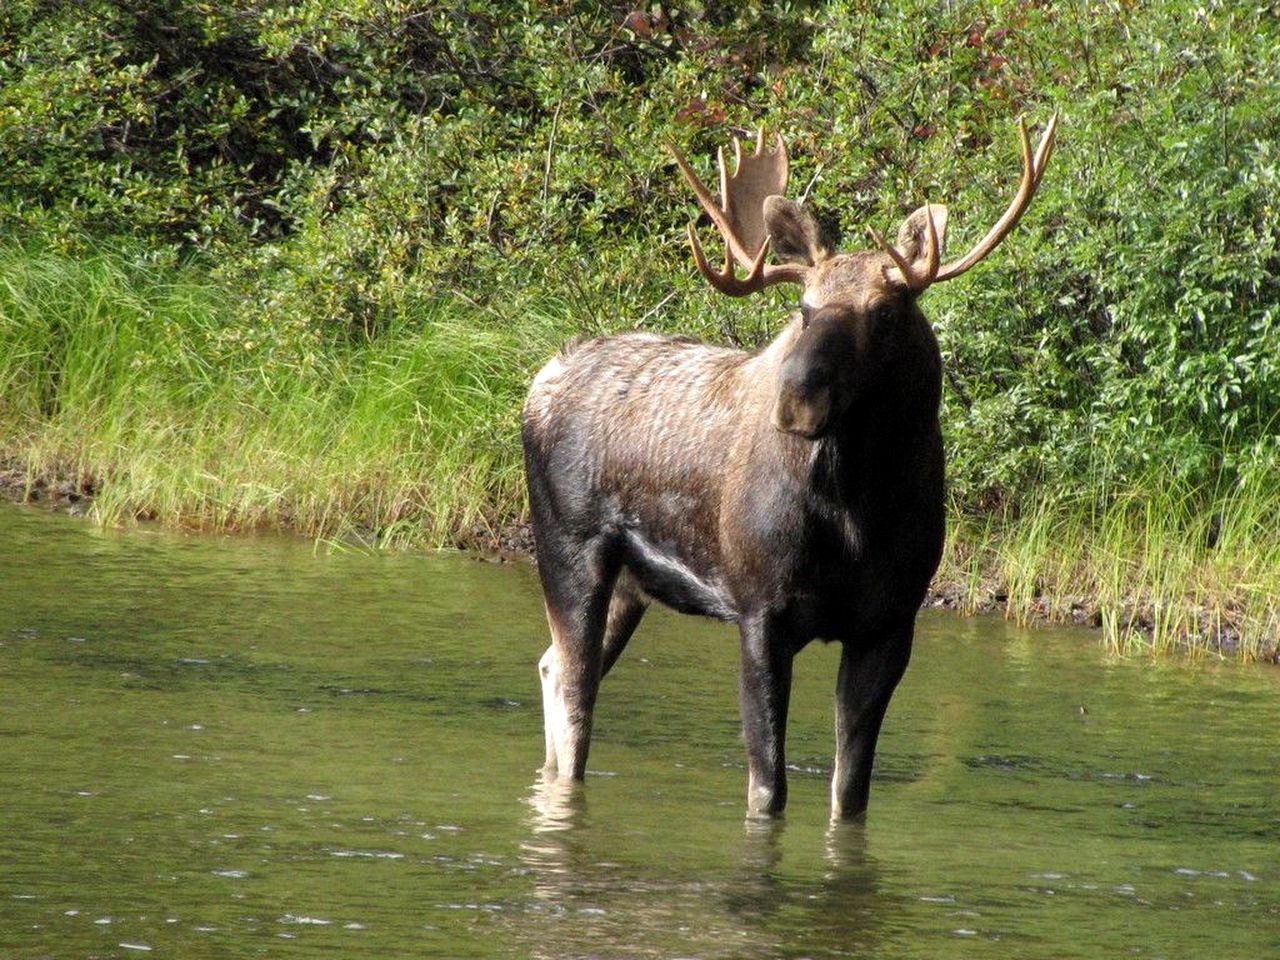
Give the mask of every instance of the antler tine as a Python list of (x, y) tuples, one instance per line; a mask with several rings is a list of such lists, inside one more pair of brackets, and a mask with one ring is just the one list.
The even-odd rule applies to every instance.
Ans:
[(868, 224), (866, 229), (873, 240), (894, 262), (907, 285), (910, 289), (918, 291), (923, 289), (926, 284), (921, 281), (903, 255), (892, 245), (888, 243), (880, 232)]
[(1038, 146), (1034, 161), (1036, 169), (1035, 183), (1037, 187), (1047, 166), (1047, 162), (1054, 145), (1056, 137), (1056, 128), (1058, 121), (1058, 115), (1055, 111), (1049, 122)]
[(931, 205), (926, 202), (926, 235), (927, 239), (926, 260), (924, 275), (920, 278), (925, 287), (936, 281), (940, 267), (940, 246), (934, 221)]
[[(727, 218), (715, 200), (674, 143), (668, 143), (668, 147), (686, 180), (692, 188), (699, 203), (715, 224), (722, 234), (729, 232), (729, 224)], [(722, 180), (724, 176), (724, 167), (722, 161), (720, 165)]]
[(1022, 152), (1023, 170), (1018, 190), (1010, 205), (984, 238), (963, 257), (940, 268), (934, 280), (940, 281), (951, 279), (965, 272), (989, 254), (1014, 227), (1030, 203), (1046, 168), (1054, 146), (1058, 116), (1056, 112), (1048, 124), (1033, 156), (1023, 119), (1017, 119)]
[[(711, 219), (726, 242), (726, 248), (732, 247), (741, 260), (748, 262), (754, 259), (736, 239), (735, 232), (727, 214), (715, 200), (674, 143), (667, 144), (687, 182), (693, 190), (700, 205)], [(718, 163), (720, 175), (722, 196), (727, 196), (726, 191), (728, 176), (724, 158), (723, 147), (718, 152)]]
[[(766, 143), (764, 125), (757, 127), (755, 141), (755, 146), (752, 156), (757, 157), (764, 156)], [(781, 153), (785, 161), (787, 154), (786, 145), (780, 133), (776, 133), (774, 139), (774, 147), (775, 151)]]
[(732, 246), (734, 253), (741, 262), (751, 262), (755, 257), (743, 241), (733, 223), (735, 217), (731, 189), (732, 180), (742, 168), (743, 153), (740, 139), (735, 135), (732, 140), (735, 158), (733, 175), (729, 173), (723, 146), (717, 149), (717, 156), (721, 190), (721, 204), (728, 226), (720, 228), (727, 246)]
[(922, 291), (934, 282), (939, 270), (940, 256), (940, 246), (933, 218), (931, 205), (926, 203), (925, 208), (927, 212), (925, 229), (926, 237), (926, 258), (923, 271), (919, 272), (907, 262), (906, 258), (874, 228), (868, 225), (867, 229), (873, 240), (894, 262), (908, 288), (918, 293)]
[(770, 238), (766, 238), (761, 250), (752, 263), (746, 277), (740, 278), (736, 275), (734, 258), (731, 249), (726, 246), (726, 263), (723, 272), (714, 271), (708, 262), (697, 236), (695, 224), (691, 223), (687, 225), (687, 232), (698, 270), (713, 287), (720, 292), (730, 296), (744, 296), (762, 289), (770, 283), (766, 275), (767, 269), (764, 260), (770, 245)]

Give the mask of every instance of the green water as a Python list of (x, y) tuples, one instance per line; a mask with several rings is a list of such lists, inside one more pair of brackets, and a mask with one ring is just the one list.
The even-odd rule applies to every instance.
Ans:
[(26, 508), (0, 506), (0, 958), (162, 957), (937, 958), (1270, 957), (1280, 955), (1280, 672), (1268, 667), (1109, 664), (1092, 633), (1070, 630), (1019, 631), (997, 620), (922, 614), (915, 658), (887, 718), (867, 823), (830, 829), (826, 813), (835, 650), (813, 647), (799, 657), (789, 740), (793, 790), (785, 822), (765, 827), (744, 824), (745, 773), (736, 715), (736, 640), (726, 626), (652, 613), (602, 690), (588, 782), (578, 791), (545, 790), (535, 773), (544, 752), (535, 664), (546, 643), (536, 572), (457, 556), (329, 554), (289, 540), (215, 540), (138, 531), (120, 534)]

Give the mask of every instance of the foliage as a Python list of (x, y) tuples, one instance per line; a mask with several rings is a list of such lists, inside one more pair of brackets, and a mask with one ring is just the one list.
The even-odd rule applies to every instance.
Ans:
[[(925, 296), (946, 359), (945, 421), (954, 507), (963, 516), (1038, 517), (1047, 492), (1096, 516), (1143, 490), (1179, 489), (1188, 530), (1212, 519), (1235, 490), (1280, 490), (1280, 216), (1280, 20), (1274, 3), (1103, 0), (1065, 5), (1022, 0), (966, 2), (610, 3), (516, 0), (237, 0), (227, 3), (13, 0), (0, 11), (0, 231), (78, 257), (124, 234), (146, 250), (141, 271), (193, 261), (225, 302), (213, 327), (148, 329), (146, 337), (178, 337), (199, 361), (247, 377), (340, 377), (414, 332), (444, 351), (450, 337), (479, 351), (464, 325), (558, 317), (531, 342), (637, 326), (679, 330), (750, 346), (768, 337), (792, 296), (775, 290), (751, 306), (718, 298), (694, 277), (682, 230), (695, 209), (662, 144), (676, 141), (706, 175), (715, 147), (766, 122), (792, 143), (793, 194), (804, 194), (827, 225), (858, 247), (868, 223), (886, 229), (925, 199), (952, 205), (951, 252), (967, 249), (1000, 214), (1016, 183), (1016, 115), (1037, 126), (1060, 111), (1060, 144), (1033, 207), (999, 251), (979, 268)], [(471, 412), (511, 423), (530, 356), (473, 357), (507, 406)], [(32, 372), (57, 363), (50, 352), (31, 359)], [(57, 336), (76, 337), (74, 313)]]
[(1280, 418), (1277, 311), (1280, 295), (1277, 140), (1280, 129), (1280, 67), (1269, 52), (1280, 35), (1274, 16), (1230, 6), (1191, 9), (1168, 3), (1116, 18), (1105, 30), (1091, 30), (1077, 55), (1092, 79), (1055, 97), (1066, 105), (1064, 143), (1034, 208), (1019, 230), (1029, 234), (980, 278), (965, 278), (940, 319), (953, 387), (948, 403), (959, 493), (973, 502), (988, 502), (1045, 484), (1112, 494), (1152, 472), (1208, 489), (1250, 470), (1277, 476), (1276, 424)]

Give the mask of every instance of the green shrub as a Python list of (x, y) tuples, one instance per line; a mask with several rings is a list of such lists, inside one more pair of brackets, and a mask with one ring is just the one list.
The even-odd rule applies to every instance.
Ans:
[(954, 499), (962, 510), (1013, 509), (1046, 484), (1102, 500), (1166, 473), (1206, 496), (1247, 476), (1277, 477), (1280, 392), (1276, 231), (1280, 21), (1265, 5), (1127, 0), (1113, 4), (955, 3), (622, 4), (399, 0), (203, 3), (15, 0), (0, 12), (0, 225), (76, 251), (84, 239), (128, 233), (169, 261), (197, 257), (231, 293), (234, 321), (218, 334), (224, 350), (286, 369), (317, 364), (337, 343), (359, 348), (458, 299), (508, 316), (551, 300), (568, 305), (563, 334), (647, 325), (751, 344), (767, 337), (793, 296), (776, 290), (752, 306), (719, 300), (696, 279), (681, 233), (695, 209), (662, 144), (675, 140), (705, 173), (714, 147), (767, 121), (793, 144), (794, 193), (807, 192), (820, 215), (857, 247), (869, 222), (886, 229), (925, 199), (952, 205), (952, 252), (972, 244), (1003, 209), (1017, 180), (1014, 117), (1025, 112), (1034, 126), (1061, 111), (1060, 146), (1034, 206), (1005, 245), (980, 268), (925, 298), (947, 360), (946, 422)]

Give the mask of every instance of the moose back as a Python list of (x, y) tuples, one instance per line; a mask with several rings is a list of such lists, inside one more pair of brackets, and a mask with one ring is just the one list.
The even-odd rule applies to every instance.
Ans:
[(767, 150), (763, 130), (751, 154), (736, 141), (733, 175), (720, 154), (721, 199), (718, 203), (674, 147), (677, 163), (725, 243), (726, 263), (719, 271), (709, 265), (691, 223), (689, 236), (698, 270), (719, 292), (740, 297), (784, 281), (802, 286), (799, 310), (773, 341), (754, 354), (646, 332), (603, 337), (566, 346), (536, 376), (524, 406), (522, 435), (538, 564), (552, 641), (539, 665), (543, 697), (547, 777), (584, 777), (598, 685), (617, 660), (651, 600), (738, 624), (741, 649), (740, 707), (749, 768), (748, 815), (775, 816), (786, 805), (785, 738), (793, 656), (814, 638), (842, 643), (835, 699), (836, 752), (831, 791), (832, 817), (856, 816), (866, 809), (875, 746), (886, 708), (910, 658), (915, 616), (939, 560), (944, 534), (944, 462), (939, 420), (942, 357), (916, 299), (930, 284), (959, 275), (988, 254), (1014, 226), (1036, 191), (1054, 144), (1055, 116), (1033, 154), (1021, 121), (1022, 180), (1012, 203), (982, 241), (956, 262), (941, 263), (948, 209), (927, 203), (908, 216), (892, 245), (871, 230), (875, 248), (843, 254), (829, 250), (811, 214), (784, 196), (789, 162), (781, 137)]

